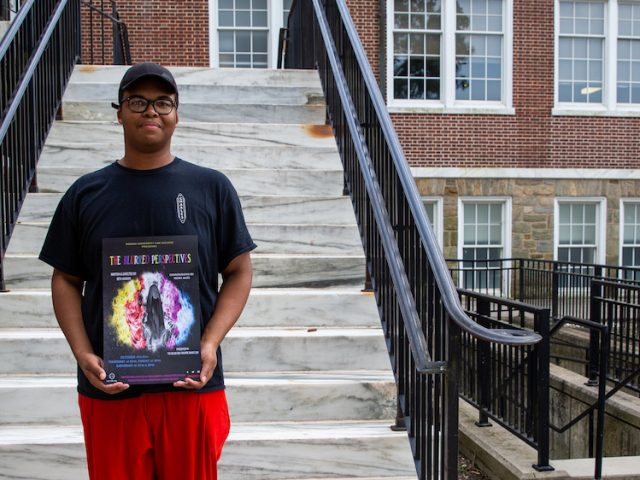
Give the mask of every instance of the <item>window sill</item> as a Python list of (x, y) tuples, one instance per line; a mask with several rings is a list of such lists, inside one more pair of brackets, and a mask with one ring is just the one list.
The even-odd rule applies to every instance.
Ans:
[(503, 105), (495, 106), (490, 105), (466, 106), (446, 106), (442, 105), (422, 106), (414, 106), (396, 105), (390, 104), (387, 106), (389, 113), (410, 114), (444, 114), (467, 115), (515, 115), (515, 108), (507, 107)]
[(552, 109), (552, 116), (576, 116), (599, 117), (640, 117), (640, 108), (610, 110), (603, 107), (593, 107), (593, 106), (584, 108), (568, 107), (562, 106), (564, 107), (557, 107)]

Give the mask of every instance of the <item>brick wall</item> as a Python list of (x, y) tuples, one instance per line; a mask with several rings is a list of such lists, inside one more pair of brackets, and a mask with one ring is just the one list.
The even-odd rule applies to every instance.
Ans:
[[(640, 118), (552, 116), (554, 85), (554, 0), (513, 0), (514, 59), (513, 99), (516, 115), (416, 114), (391, 114), (408, 161), (414, 166), (457, 167), (633, 168), (638, 168), (640, 147)], [(381, 50), (386, 47), (380, 43), (381, 26), (378, 0), (348, 0), (356, 26), (377, 75)]]
[[(118, 0), (116, 4), (121, 19), (128, 25), (132, 62), (154, 61), (167, 65), (196, 66), (209, 66), (209, 17), (208, 0)], [(89, 8), (82, 5), (83, 23), (82, 27), (83, 43), (83, 63), (91, 63), (89, 26), (90, 22)], [(102, 63), (101, 41), (101, 27), (99, 15), (93, 14), (94, 34), (93, 63)], [(111, 30), (111, 22), (105, 20), (106, 38), (106, 54), (104, 63), (108, 64), (112, 63)], [(99, 7), (102, 2), (105, 9), (109, 9), (109, 1), (93, 0), (93, 4)]]

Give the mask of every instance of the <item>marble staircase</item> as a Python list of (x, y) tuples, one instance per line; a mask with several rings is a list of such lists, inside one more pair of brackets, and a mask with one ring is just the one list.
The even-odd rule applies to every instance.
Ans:
[[(245, 312), (223, 344), (232, 429), (220, 466), (220, 480), (416, 479), (415, 471), (406, 434), (389, 430), (395, 415), (395, 387), (373, 297), (360, 291), (364, 282), (364, 259), (349, 198), (342, 196), (342, 167), (330, 128), (325, 125), (324, 101), (317, 73), (298, 71), (249, 71), (176, 68), (174, 72), (180, 88), (180, 122), (174, 138), (174, 152), (187, 160), (221, 170), (231, 178), (240, 194), (249, 228), (259, 248), (254, 252), (254, 287)], [(111, 105), (123, 68), (79, 66), (73, 75), (63, 102), (64, 121), (56, 122), (44, 148), (38, 168), (39, 193), (27, 197), (4, 261), (8, 291), (0, 297), (0, 479), (87, 479), (75, 388), (75, 362), (53, 316), (49, 291), (50, 268), (36, 259), (51, 217), (62, 192), (80, 175), (112, 162), (122, 154), (121, 133)]]

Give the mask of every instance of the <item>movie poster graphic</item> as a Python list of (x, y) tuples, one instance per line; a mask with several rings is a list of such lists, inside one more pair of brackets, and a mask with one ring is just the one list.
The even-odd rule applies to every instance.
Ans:
[(131, 384), (140, 383), (172, 383), (185, 377), (198, 378), (201, 364), (200, 347), (200, 315), (198, 277), (197, 236), (173, 236), (167, 237), (122, 238), (103, 239), (102, 259), (103, 263), (104, 335), (104, 359), (107, 383), (123, 382)]

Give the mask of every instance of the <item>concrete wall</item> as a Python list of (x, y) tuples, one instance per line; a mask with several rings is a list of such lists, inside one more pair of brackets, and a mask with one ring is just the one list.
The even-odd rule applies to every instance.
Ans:
[[(640, 455), (640, 398), (622, 392), (618, 392), (608, 400), (606, 405), (605, 436), (605, 456), (617, 456)], [(586, 379), (582, 376), (556, 366), (552, 366), (551, 383), (551, 410), (553, 414), (551, 422), (557, 426), (565, 425), (588, 408), (591, 404), (595, 403), (597, 396), (597, 388), (583, 385)], [(588, 457), (589, 449), (588, 441), (589, 435), (589, 424), (590, 420), (588, 416), (563, 434), (552, 432), (550, 440), (552, 459), (579, 458)], [(598, 415), (594, 415), (592, 420), (595, 432), (595, 422)]]

